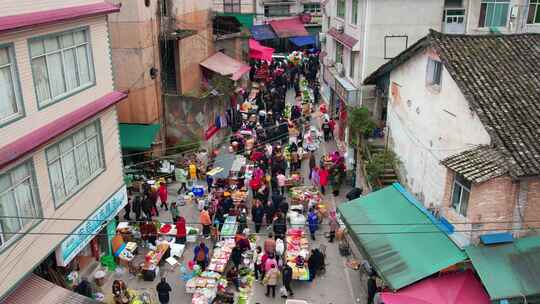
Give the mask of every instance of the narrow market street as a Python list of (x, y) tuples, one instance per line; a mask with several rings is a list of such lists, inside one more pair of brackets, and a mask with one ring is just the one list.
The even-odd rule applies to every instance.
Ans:
[[(302, 281), (293, 281), (291, 287), (294, 292), (294, 299), (304, 300), (311, 304), (366, 303), (366, 295), (365, 284), (361, 279), (361, 273), (346, 266), (346, 257), (341, 256), (338, 249), (338, 242), (330, 243), (323, 235), (330, 230), (328, 224), (325, 220), (321, 225), (315, 241), (309, 240), (311, 248), (319, 248), (323, 245), (327, 246), (326, 253), (326, 272), (315, 278), (312, 282)], [(185, 281), (181, 279), (181, 265), (171, 266), (166, 263), (160, 269), (161, 275), (165, 276), (172, 289), (171, 298), (171, 303), (190, 303), (192, 295), (185, 292)], [(285, 299), (281, 298), (278, 293), (275, 299), (265, 296), (266, 287), (261, 283), (256, 281), (248, 303), (257, 304), (285, 303)], [(120, 277), (114, 273), (114, 279), (123, 279), (130, 288), (141, 290), (147, 290), (151, 294), (155, 294), (155, 286), (159, 280), (147, 282), (130, 275), (126, 272)], [(199, 212), (196, 204), (188, 204), (179, 207), (180, 214), (185, 217), (188, 226), (199, 226), (194, 224), (199, 222)], [(323, 199), (329, 210), (335, 209), (338, 204), (346, 200), (345, 195), (351, 189), (350, 185), (343, 185), (339, 197), (334, 197), (331, 191), (327, 191)], [(336, 151), (337, 147), (334, 139), (327, 142), (322, 142), (319, 149), (315, 151), (316, 159), (320, 159), (324, 155)], [(179, 259), (179, 264), (185, 264), (193, 258), (193, 248), (198, 243), (187, 243), (182, 259)], [(303, 160), (301, 169), (304, 179), (304, 184), (309, 184), (309, 173), (308, 160)], [(157, 219), (163, 222), (171, 221), (171, 213), (160, 208), (160, 213)], [(311, 125), (320, 128), (320, 114), (317, 109), (311, 116)], [(286, 96), (287, 103), (294, 104), (294, 90), (289, 89)], [(258, 240), (258, 245), (262, 245), (266, 237), (267, 231), (264, 225)], [(181, 184), (173, 183), (168, 186), (169, 193), (176, 193)], [(108, 280), (108, 284), (102, 288), (106, 291), (110, 290), (113, 280)], [(248, 218), (249, 227), (253, 231), (251, 218)], [(198, 183), (204, 184), (203, 180)]]

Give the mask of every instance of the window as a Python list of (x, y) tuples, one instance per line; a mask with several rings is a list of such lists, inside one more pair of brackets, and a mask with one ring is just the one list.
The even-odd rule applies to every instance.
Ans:
[(46, 106), (62, 99), (75, 92), (79, 91), (92, 85), (94, 81), (93, 66), (91, 60), (90, 45), (88, 41), (88, 32), (84, 29), (77, 30), (30, 40), (30, 46), (31, 62), (35, 88), (37, 98), (39, 107)]
[(354, 25), (358, 24), (358, 0), (352, 0), (352, 3), (351, 24), (355, 24)]
[(528, 15), (527, 23), (530, 24), (536, 24), (540, 23), (540, 0), (530, 0)]
[(349, 75), (351, 79), (354, 79), (355, 67), (355, 61), (356, 55), (355, 57), (356, 53), (351, 51), (350, 56), (350, 62)]
[(223, 2), (224, 8), (224, 12), (227, 13), (240, 13), (241, 11), (241, 4), (240, 0), (224, 0)]
[(335, 63), (343, 63), (343, 45), (336, 41), (335, 42)]
[(29, 161), (7, 172), (0, 174), (0, 217), (0, 248), (12, 242), (17, 238), (18, 234), (11, 234), (25, 231), (33, 223), (35, 223), (36, 219), (31, 219), (41, 216), (40, 207), (36, 198), (36, 184), (32, 174), (33, 168)]
[(345, 19), (345, 0), (337, 0), (337, 11), (336, 15), (338, 18)]
[(442, 67), (442, 63), (439, 61), (435, 60), (431, 58), (428, 58), (426, 80), (427, 85), (436, 85), (440, 86), (441, 84)]
[(304, 6), (304, 12), (308, 12), (310, 13), (317, 14), (321, 12), (321, 10), (320, 3), (306, 3), (302, 6)]
[(479, 27), (502, 27), (507, 25), (508, 14), (509, 10), (509, 0), (482, 0), (479, 21)]
[(104, 167), (104, 160), (102, 152), (102, 144), (98, 122), (94, 122), (62, 140), (57, 144), (46, 149), (47, 162), (53, 195), (56, 207), (59, 207), (63, 201), (81, 188), (93, 178), (103, 171)]
[(0, 47), (0, 125), (18, 118), (24, 115), (22, 105), (22, 100), (15, 63), (13, 47), (9, 46)]
[(454, 179), (452, 195), (452, 207), (459, 213), (464, 216), (468, 215), (467, 214), (469, 196), (470, 196), (471, 183), (462, 176), (458, 174), (456, 174)]
[(273, 5), (269, 6), (265, 6), (265, 17), (272, 17), (289, 16), (290, 14), (289, 9), (289, 5)]

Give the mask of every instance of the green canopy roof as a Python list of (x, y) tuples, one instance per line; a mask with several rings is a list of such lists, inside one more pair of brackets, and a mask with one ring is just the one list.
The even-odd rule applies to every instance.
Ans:
[[(507, 299), (528, 297), (529, 303), (540, 303), (540, 236), (517, 239), (514, 243), (486, 246), (470, 246), (465, 249), (474, 267), (481, 279), (492, 300)], [(531, 296), (536, 296), (539, 302), (531, 302)]]
[(342, 204), (338, 208), (342, 218), (348, 229), (349, 233), (365, 257), (391, 289), (396, 290), (429, 276), (457, 263), (464, 261), (466, 257), (464, 252), (458, 248), (440, 228), (436, 219), (432, 216), (399, 184), (395, 184), (355, 200)]
[(217, 13), (218, 16), (226, 16), (235, 17), (238, 21), (241, 24), (245, 27), (247, 28), (251, 28), (253, 25), (253, 21), (255, 14), (251, 14), (233, 13)]
[(151, 149), (152, 143), (153, 143), (160, 128), (160, 124), (151, 124), (147, 125), (143, 124), (119, 124), (119, 129), (121, 146), (122, 150), (143, 151)]

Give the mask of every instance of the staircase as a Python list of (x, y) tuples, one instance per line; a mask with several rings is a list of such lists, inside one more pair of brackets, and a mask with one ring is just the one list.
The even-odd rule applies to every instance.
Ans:
[[(383, 188), (392, 184), (399, 181), (396, 170), (392, 164), (388, 163), (384, 169), (384, 171), (377, 180), (375, 187), (379, 188)], [(385, 147), (382, 145), (374, 144), (369, 146), (370, 155), (373, 155), (385, 152)]]

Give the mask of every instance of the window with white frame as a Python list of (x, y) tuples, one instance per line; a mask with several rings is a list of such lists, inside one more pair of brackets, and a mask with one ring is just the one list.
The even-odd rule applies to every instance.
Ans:
[(335, 42), (335, 63), (339, 63), (343, 64), (343, 45), (340, 43), (336, 41)]
[(224, 0), (223, 3), (224, 12), (227, 13), (240, 13), (241, 11), (241, 0)]
[(290, 14), (290, 10), (289, 5), (269, 5), (264, 7), (264, 11), (265, 17), (276, 17), (289, 16)]
[(479, 20), (479, 27), (503, 27), (507, 25), (510, 4), (510, 0), (482, 0), (481, 5)]
[(37, 100), (40, 107), (46, 106), (62, 99), (73, 93), (84, 89), (90, 86), (94, 83), (94, 75), (88, 31), (87, 29), (79, 29), (72, 31), (31, 39), (30, 44), (31, 63)]
[(356, 25), (358, 24), (358, 0), (352, 0), (351, 19), (351, 24)]
[(24, 115), (23, 110), (21, 93), (18, 80), (17, 69), (15, 63), (14, 51), (12, 46), (0, 46), (0, 125), (18, 118)]
[(41, 208), (35, 194), (37, 191), (33, 173), (33, 167), (30, 160), (6, 172), (0, 174), (0, 248), (4, 247), (15, 240), (20, 233), (28, 229), (31, 225), (38, 220), (34, 218), (41, 216)]
[(530, 4), (529, 5), (527, 23), (530, 24), (540, 24), (540, 0), (530, 0)]
[(336, 15), (338, 18), (345, 19), (345, 15), (346, 5), (345, 0), (337, 0), (337, 8)]
[(321, 11), (320, 3), (305, 3), (303, 4), (304, 10), (304, 12), (308, 12), (314, 14), (319, 14)]
[(430, 58), (428, 58), (426, 77), (426, 84), (432, 86), (440, 86), (441, 84), (442, 67), (442, 63), (440, 61)]
[(56, 207), (59, 207), (66, 199), (88, 183), (92, 179), (104, 170), (104, 158), (102, 152), (103, 148), (98, 120), (63, 139), (58, 143), (46, 149), (46, 154), (51, 186)]
[(452, 193), (452, 199), (451, 203), (453, 208), (461, 215), (466, 216), (468, 207), (469, 199), (471, 188), (471, 182), (467, 180), (460, 174), (456, 174), (454, 178), (453, 188)]

